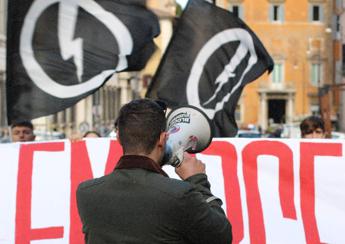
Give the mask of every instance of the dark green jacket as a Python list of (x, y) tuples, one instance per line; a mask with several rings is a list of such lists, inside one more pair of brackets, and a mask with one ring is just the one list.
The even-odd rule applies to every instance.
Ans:
[(210, 185), (205, 174), (195, 175), (184, 181), (169, 178), (151, 159), (146, 157), (134, 156), (123, 156), (118, 163), (114, 172), (106, 176), (81, 183), (77, 191), (78, 210), (82, 221), (86, 244), (101, 244), (105, 243), (116, 244), (183, 244), (191, 243), (198, 244), (230, 244), (232, 239), (231, 226), (221, 207), (221, 201), (210, 193)]

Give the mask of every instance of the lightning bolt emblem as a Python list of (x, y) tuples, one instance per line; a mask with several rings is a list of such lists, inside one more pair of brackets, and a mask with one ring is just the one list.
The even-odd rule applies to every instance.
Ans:
[(76, 67), (76, 71), (79, 83), (82, 81), (83, 69), (83, 40), (80, 38), (74, 38), (75, 31), (77, 19), (79, 4), (80, 6), (80, 0), (70, 0), (66, 1), (60, 1), (59, 9), (58, 22), (58, 31), (59, 41), (62, 58), (65, 60), (72, 58)]
[[(103, 84), (105, 79), (115, 72), (123, 70), (128, 67), (127, 56), (131, 54), (133, 50), (133, 39), (130, 32), (125, 24), (112, 12), (107, 11), (94, 0), (34, 0), (25, 18), (20, 37), (20, 56), (26, 71), (31, 80), (43, 91), (58, 98), (70, 98), (79, 96), (99, 87)], [(52, 79), (44, 70), (41, 65), (36, 59), (33, 48), (33, 42), (36, 25), (39, 18), (46, 10), (46, 9), (57, 2), (59, 9), (57, 19), (58, 31), (58, 39), (61, 55), (64, 60), (68, 60), (72, 58), (75, 65), (78, 84), (68, 85), (61, 84)], [(83, 44), (85, 40), (81, 38), (75, 38), (75, 32), (79, 9), (82, 9), (98, 20), (107, 28), (117, 41), (119, 51), (113, 54), (118, 56), (118, 61), (114, 69), (110, 69), (104, 70), (88, 80), (81, 82), (84, 72), (83, 62), (84, 56)]]
[(227, 83), (229, 79), (234, 77), (236, 76), (234, 72), (233, 71), (235, 67), (232, 67), (231, 63), (227, 65), (226, 65), (223, 71), (217, 78), (215, 84), (217, 84), (217, 88), (213, 96), (207, 101), (203, 104), (204, 106), (208, 104), (215, 99), (216, 99), (217, 95), (221, 90), (223, 86)]

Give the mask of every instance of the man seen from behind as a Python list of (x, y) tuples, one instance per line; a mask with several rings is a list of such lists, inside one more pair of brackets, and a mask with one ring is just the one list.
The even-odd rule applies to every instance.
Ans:
[(221, 200), (212, 195), (207, 177), (205, 173), (205, 165), (199, 160), (186, 153), (181, 166), (175, 169), (176, 173), (183, 180), (171, 179), (161, 168), (165, 145), (167, 140), (165, 111), (161, 104), (147, 99), (139, 99), (124, 105), (121, 109), (116, 123), (118, 139), (123, 149), (123, 154), (112, 173), (103, 177), (87, 181), (80, 184), (77, 191), (78, 210), (83, 224), (83, 229), (86, 243), (97, 244), (109, 243), (114, 244), (193, 244), (230, 244), (232, 240), (231, 226), (224, 213)]

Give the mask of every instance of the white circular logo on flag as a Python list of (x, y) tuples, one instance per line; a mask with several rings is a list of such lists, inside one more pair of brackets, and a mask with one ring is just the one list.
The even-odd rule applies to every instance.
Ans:
[[(30, 8), (25, 18), (20, 38), (20, 55), (25, 69), (31, 80), (41, 89), (45, 92), (58, 98), (70, 98), (78, 96), (88, 92), (101, 86), (105, 79), (115, 72), (127, 68), (127, 61), (125, 56), (131, 54), (133, 47), (133, 41), (130, 33), (126, 26), (116, 16), (102, 8), (99, 4), (92, 0), (36, 0)], [(119, 58), (117, 66), (114, 70), (105, 70), (85, 82), (69, 86), (60, 84), (52, 79), (43, 69), (35, 57), (33, 47), (33, 41), (35, 29), (38, 19), (47, 8), (55, 3), (59, 3), (58, 26), (58, 35), (61, 54), (64, 60), (73, 58), (77, 71), (77, 75), (80, 81), (83, 71), (83, 57), (82, 38), (73, 39), (77, 20), (78, 8), (81, 8), (99, 20), (111, 33), (117, 41), (119, 49)]]
[[(231, 96), (242, 84), (244, 77), (248, 73), (258, 60), (258, 58), (255, 49), (253, 40), (249, 32), (240, 28), (234, 28), (232, 29), (228, 29), (218, 33), (211, 38), (202, 48), (199, 52), (193, 64), (186, 86), (188, 104), (198, 107), (206, 113), (210, 119), (214, 119), (215, 113), (223, 109), (225, 103), (229, 100)], [(234, 55), (224, 69), (216, 79), (215, 83), (217, 86), (215, 93), (205, 103), (201, 104), (199, 93), (199, 83), (206, 64), (211, 55), (223, 45), (230, 42), (238, 42), (240, 43)], [(242, 77), (237, 77), (238, 81), (228, 94), (222, 98), (222, 100), (217, 102), (214, 109), (207, 108), (204, 106), (215, 100), (222, 88), (229, 80), (231, 78), (236, 77), (234, 72), (241, 62), (249, 53), (250, 55), (247, 66), (241, 76)]]

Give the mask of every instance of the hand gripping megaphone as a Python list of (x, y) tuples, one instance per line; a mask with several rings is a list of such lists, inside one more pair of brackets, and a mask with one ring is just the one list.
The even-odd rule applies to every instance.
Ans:
[(201, 110), (193, 106), (188, 105), (176, 108), (170, 112), (167, 118), (167, 125), (168, 139), (166, 144), (164, 157), (162, 161), (164, 164), (168, 164), (177, 167), (182, 163), (183, 159), (183, 155), (186, 150), (189, 153), (196, 153), (200, 152), (204, 150), (208, 147), (211, 142), (213, 137), (212, 133), (212, 129), (210, 121), (206, 114)]

